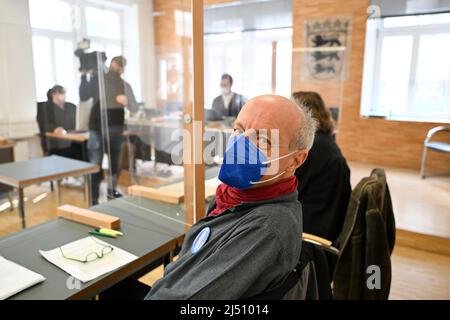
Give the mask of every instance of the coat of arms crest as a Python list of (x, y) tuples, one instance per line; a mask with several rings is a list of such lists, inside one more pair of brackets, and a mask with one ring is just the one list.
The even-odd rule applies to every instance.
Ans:
[(321, 20), (309, 20), (305, 22), (305, 49), (303, 50), (305, 54), (303, 59), (307, 74), (306, 78), (312, 80), (336, 80), (341, 79), (344, 74), (346, 61), (349, 32), (351, 25), (351, 18), (328, 18)]

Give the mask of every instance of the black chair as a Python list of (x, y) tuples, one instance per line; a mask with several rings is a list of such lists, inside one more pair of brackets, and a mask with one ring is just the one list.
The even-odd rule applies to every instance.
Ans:
[[(39, 130), (39, 134), (41, 145), (43, 152), (44, 156), (46, 156), (50, 155), (50, 151), (48, 146), (46, 134), (46, 122), (47, 124), (49, 120), (48, 117), (48, 113), (46, 112), (47, 102), (37, 102), (37, 115), (36, 119), (38, 123)], [(52, 193), (54, 190), (54, 186), (53, 181), (50, 181), (50, 187)]]
[(38, 123), (39, 131), (39, 135), (43, 152), (45, 156), (49, 155), (48, 144), (47, 146), (46, 129), (46, 122), (47, 124), (49, 120), (48, 117), (48, 113), (46, 112), (47, 102), (38, 102), (37, 105), (37, 116), (36, 118)]
[(329, 109), (331, 113), (332, 118), (336, 125), (337, 125), (339, 117), (339, 108), (337, 107), (330, 107)]
[(427, 153), (427, 149), (443, 153), (450, 153), (450, 143), (441, 142), (435, 141), (430, 141), (433, 136), (439, 132), (450, 132), (450, 127), (443, 126), (439, 126), (433, 128), (429, 130), (423, 144), (423, 152), (420, 171), (420, 174), (423, 180), (425, 177), (425, 166)]
[(245, 300), (332, 300), (331, 281), (329, 275), (328, 265), (324, 250), (320, 245), (314, 244), (303, 240), (300, 258), (296, 267), (278, 287)]
[[(5, 148), (0, 148), (0, 163), (6, 163), (13, 162), (15, 161), (14, 156), (14, 150), (12, 145), (11, 147)], [(0, 183), (0, 194), (5, 193), (7, 193), (11, 212), (13, 209), (13, 194), (14, 188), (10, 186), (3, 184)]]

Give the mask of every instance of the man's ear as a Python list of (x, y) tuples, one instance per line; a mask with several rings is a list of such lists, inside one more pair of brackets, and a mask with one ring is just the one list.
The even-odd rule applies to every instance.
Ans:
[(295, 172), (295, 170), (303, 164), (306, 160), (308, 155), (308, 151), (304, 150), (299, 150), (298, 152), (294, 154), (292, 165), (286, 169), (289, 172)]

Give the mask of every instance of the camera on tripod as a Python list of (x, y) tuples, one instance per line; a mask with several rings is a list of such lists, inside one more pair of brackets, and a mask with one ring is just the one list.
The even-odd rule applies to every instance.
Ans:
[(78, 49), (76, 49), (74, 53), (80, 60), (80, 64), (79, 71), (84, 71), (88, 72), (97, 73), (98, 67), (98, 62), (97, 55), (100, 54), (101, 56), (102, 64), (104, 64), (107, 59), (106, 52), (100, 52), (96, 51), (92, 52), (86, 52), (90, 47), (90, 39), (83, 39), (78, 45)]

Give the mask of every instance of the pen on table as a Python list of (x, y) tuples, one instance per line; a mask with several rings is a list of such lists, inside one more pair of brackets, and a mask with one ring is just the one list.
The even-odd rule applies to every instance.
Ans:
[(102, 236), (112, 238), (118, 238), (115, 235), (106, 233), (100, 232), (93, 230), (95, 231), (90, 231), (89, 234), (94, 235)]
[(98, 227), (100, 228), (95, 228), (95, 231), (100, 232), (111, 234), (116, 236), (118, 235), (122, 236), (123, 234), (123, 233), (118, 231), (106, 228)]

